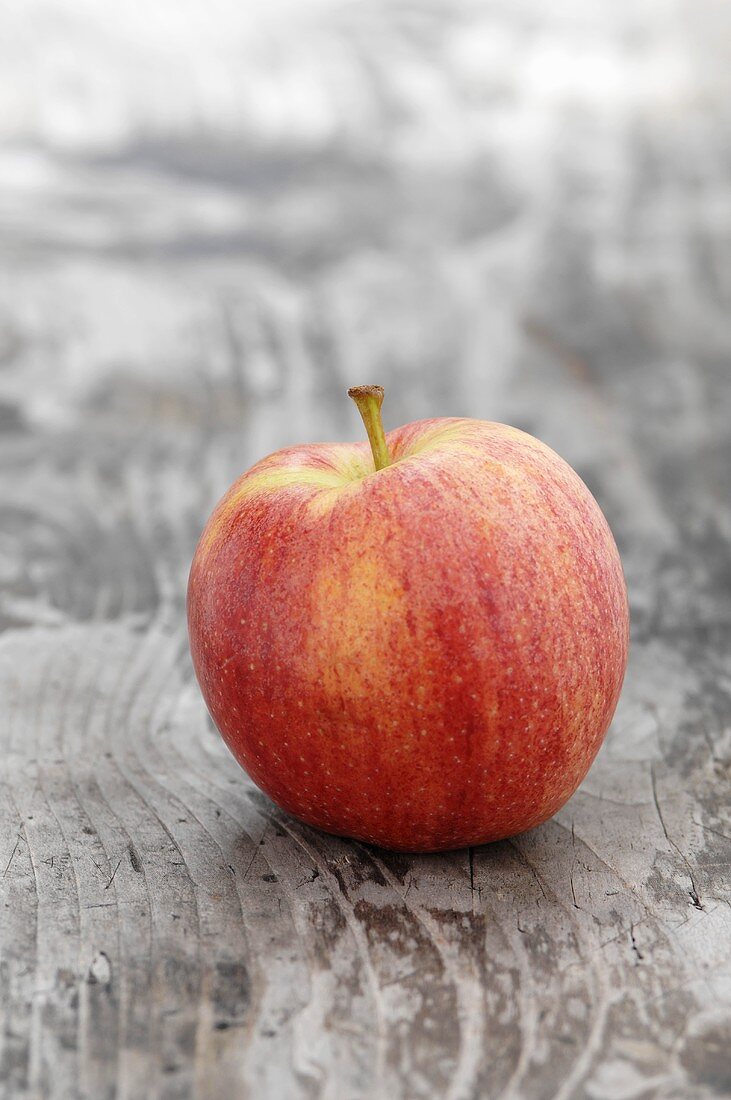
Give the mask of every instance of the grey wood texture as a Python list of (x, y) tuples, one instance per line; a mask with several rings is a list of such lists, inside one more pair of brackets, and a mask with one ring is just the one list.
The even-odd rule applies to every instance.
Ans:
[[(333, 0), (100, 4), (27, 0), (0, 10), (0, 695), (0, 1096), (5, 1100), (252, 1098), (259, 1100), (475, 1100), (700, 1098), (731, 1094), (731, 515), (728, 502), (731, 465), (731, 8), (713, 0), (583, 2), (523, 0), (338, 3)], [(240, 771), (211, 727), (191, 672), (184, 622), (185, 577), (197, 536), (212, 505), (236, 475), (262, 454), (296, 441), (361, 437), (347, 385), (382, 382), (388, 427), (426, 415), (471, 415), (517, 423), (555, 447), (584, 477), (605, 510), (624, 556), (633, 616), (632, 653), (624, 695), (603, 751), (579, 792), (551, 823), (511, 841), (442, 856), (396, 856), (311, 831), (277, 811)]]

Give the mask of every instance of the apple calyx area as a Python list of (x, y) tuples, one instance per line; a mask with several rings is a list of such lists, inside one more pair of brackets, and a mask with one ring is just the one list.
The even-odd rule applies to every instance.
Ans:
[(354, 401), (359, 411), (367, 433), (373, 456), (376, 472), (392, 464), (392, 460), (388, 447), (381, 417), (381, 409), (384, 397), (384, 388), (376, 385), (366, 385), (349, 388), (348, 394)]

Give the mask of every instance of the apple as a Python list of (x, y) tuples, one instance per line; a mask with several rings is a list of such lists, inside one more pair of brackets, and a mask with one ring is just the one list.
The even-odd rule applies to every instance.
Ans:
[(263, 459), (240, 477), (215, 508), (195, 552), (188, 586), (188, 622), (193, 662), (206, 704), (227, 745), (258, 786), (281, 808), (312, 826), (395, 850), (436, 851), (479, 844), (520, 833), (548, 819), (565, 803), (586, 775), (612, 719), (627, 663), (629, 622), (626, 587), (616, 544), (599, 506), (577, 474), (551, 449), (526, 433), (502, 424), (462, 418), (426, 419), (383, 433), (380, 386), (351, 389), (371, 442), (292, 446)]

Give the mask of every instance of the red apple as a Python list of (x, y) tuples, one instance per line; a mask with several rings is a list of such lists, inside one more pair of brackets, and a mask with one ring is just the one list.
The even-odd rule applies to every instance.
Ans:
[(380, 386), (352, 390), (372, 443), (303, 445), (282, 450), (258, 462), (235, 483), (214, 510), (195, 553), (188, 588), (189, 633), (194, 666), (208, 708), (229, 747), (254, 781), (282, 808), (313, 826), (397, 850), (428, 851), (475, 845), (515, 834), (545, 821), (563, 805), (587, 773), (614, 713), (626, 667), (629, 623), (626, 589), (616, 544), (599, 507), (577, 474), (547, 446), (513, 427), (471, 419), (434, 419), (415, 422), (383, 435)]

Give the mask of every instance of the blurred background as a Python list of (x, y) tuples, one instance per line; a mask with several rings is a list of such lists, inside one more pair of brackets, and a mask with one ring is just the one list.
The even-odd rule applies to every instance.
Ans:
[[(599, 378), (607, 410), (631, 388), (633, 413), (653, 431), (670, 426), (679, 403), (702, 412), (705, 381), (729, 352), (730, 235), (731, 15), (723, 0), (620, 2), (511, 0), (372, 0), (164, 0), (101, 6), (91, 0), (9, 0), (3, 8), (0, 42), (0, 227), (3, 253), (0, 390), (5, 422), (60, 429), (83, 412), (105, 431), (159, 417), (184, 429), (229, 427), (240, 435), (243, 460), (292, 440), (351, 436), (357, 426), (343, 394), (345, 385), (375, 379), (387, 386), (390, 424), (426, 415), (465, 414), (518, 421), (560, 446), (569, 419), (578, 461), (599, 445), (588, 405)], [(577, 404), (565, 409), (559, 379), (566, 370), (576, 375)]]

